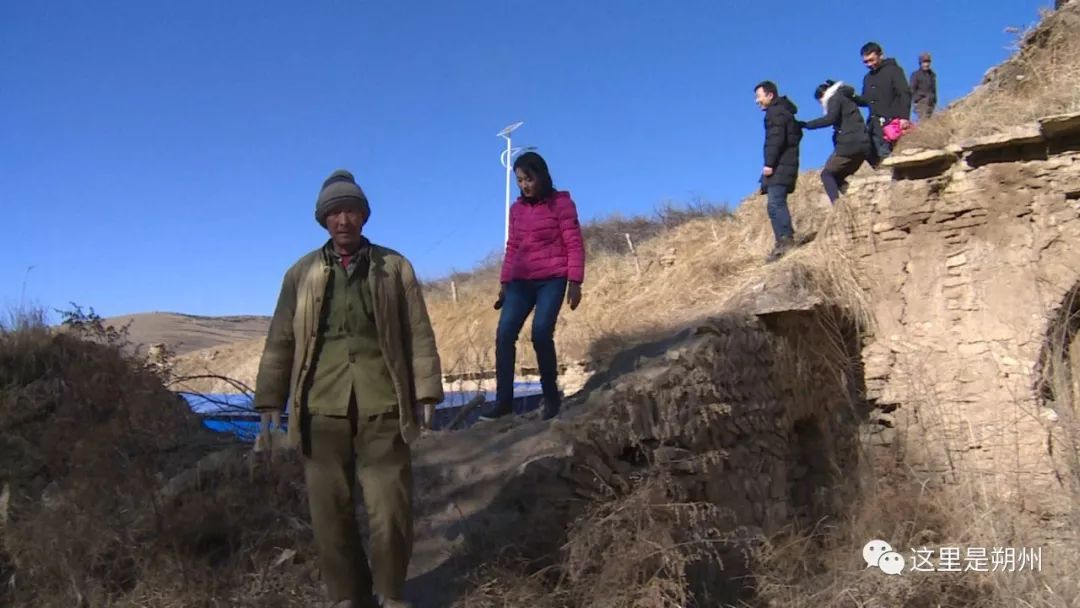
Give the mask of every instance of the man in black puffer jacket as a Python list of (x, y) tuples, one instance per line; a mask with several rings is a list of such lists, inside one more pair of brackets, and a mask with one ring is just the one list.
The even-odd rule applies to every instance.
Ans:
[(778, 259), (794, 246), (794, 231), (787, 203), (787, 194), (794, 192), (799, 170), (799, 148), (802, 132), (794, 118), (798, 108), (786, 97), (780, 96), (774, 82), (764, 81), (755, 86), (755, 101), (765, 113), (764, 122), (765, 131), (764, 164), (761, 175), (761, 191), (767, 195), (767, 212), (774, 232), (775, 244), (766, 261), (770, 262)]
[(870, 109), (867, 120), (872, 144), (871, 164), (875, 166), (892, 152), (892, 145), (884, 139), (883, 126), (894, 119), (900, 119), (905, 129), (910, 118), (911, 102), (911, 93), (906, 74), (901, 66), (892, 58), (884, 58), (881, 46), (875, 42), (869, 42), (861, 48), (862, 61), (869, 71), (864, 77), (861, 96), (854, 98), (859, 105)]
[(804, 128), (812, 130), (832, 126), (834, 151), (827, 160), (821, 172), (821, 180), (831, 202), (835, 202), (846, 185), (847, 178), (854, 174), (868, 157), (870, 148), (870, 140), (860, 111), (854, 100), (855, 94), (853, 87), (841, 81), (828, 80), (815, 89), (815, 98), (819, 100), (824, 110), (824, 116), (800, 125)]

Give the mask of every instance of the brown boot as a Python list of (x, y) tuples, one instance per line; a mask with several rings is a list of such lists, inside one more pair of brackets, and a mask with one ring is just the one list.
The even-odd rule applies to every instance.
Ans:
[(772, 250), (766, 258), (766, 263), (771, 263), (778, 260), (791, 250), (794, 246), (794, 241), (792, 237), (787, 237), (777, 242)]

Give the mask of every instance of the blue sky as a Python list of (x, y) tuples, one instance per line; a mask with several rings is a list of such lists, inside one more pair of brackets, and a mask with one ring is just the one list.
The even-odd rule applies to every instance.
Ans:
[[(809, 119), (820, 114), (811, 91), (825, 77), (861, 82), (860, 45), (873, 38), (910, 73), (920, 50), (933, 52), (941, 97), (946, 102), (969, 92), (989, 67), (1008, 57), (1006, 27), (1030, 25), (1050, 0), (945, 0), (882, 13), (875, 27), (871, 2), (848, 0), (818, 2), (706, 0), (655, 2), (559, 0), (354, 1), (11, 1), (0, 4), (0, 202), (4, 226), (0, 249), (0, 305), (13, 306), (24, 298), (52, 309), (73, 301), (107, 315), (158, 310), (214, 315), (271, 313), (284, 269), (326, 237), (311, 215), (320, 181), (338, 166), (353, 170), (372, 203), (369, 237), (406, 253), (425, 279), (468, 267), (502, 246), (504, 181), (497, 131), (512, 121), (525, 120), (514, 145), (535, 145), (548, 161), (557, 186), (571, 191), (583, 220), (611, 215), (647, 213), (664, 201), (707, 200), (734, 204), (753, 191), (761, 163), (762, 114), (753, 104), (753, 84), (772, 78)], [(804, 138), (802, 166), (818, 167), (830, 151), (828, 132), (820, 130)]]

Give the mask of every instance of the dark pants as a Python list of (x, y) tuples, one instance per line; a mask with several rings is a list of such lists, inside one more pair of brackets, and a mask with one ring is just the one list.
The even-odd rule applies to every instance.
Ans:
[(767, 199), (767, 214), (770, 220), (776, 243), (786, 240), (793, 239), (794, 231), (787, 201), (789, 190), (787, 186), (781, 185), (770, 185), (766, 187)]
[(512, 402), (517, 340), (520, 331), (528, 315), (535, 309), (532, 327), (532, 340), (540, 373), (542, 391), (544, 399), (557, 404), (560, 398), (557, 383), (557, 361), (554, 340), (554, 332), (559, 312), (566, 293), (567, 279), (557, 278), (545, 280), (516, 280), (507, 284), (496, 337), (496, 400), (499, 405), (507, 406)]
[[(391, 599), (401, 599), (413, 544), (411, 453), (400, 432), (400, 423), (396, 413), (358, 417), (354, 405), (348, 417), (313, 415), (307, 421), (311, 451), (304, 464), (309, 506), (322, 577), (331, 601), (351, 600), (355, 608), (375, 607), (372, 591)], [(370, 566), (361, 542), (355, 506), (356, 481), (361, 487), (370, 530)]]
[(868, 122), (868, 130), (871, 141), (871, 154), (869, 160), (872, 166), (877, 167), (881, 161), (888, 157), (892, 151), (892, 145), (885, 140), (883, 130), (884, 123), (888, 121), (883, 118), (875, 116), (871, 116)]
[(934, 107), (928, 100), (921, 100), (914, 103), (914, 107), (917, 115), (920, 122), (929, 118), (933, 115)]
[(856, 154), (848, 156), (839, 155), (835, 151), (827, 160), (821, 172), (821, 180), (831, 202), (834, 203), (839, 198), (841, 190), (846, 184), (847, 178), (854, 174), (866, 159), (865, 154)]

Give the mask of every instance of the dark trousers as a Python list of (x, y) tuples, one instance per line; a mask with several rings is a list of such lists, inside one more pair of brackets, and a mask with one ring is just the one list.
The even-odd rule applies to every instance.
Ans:
[(934, 107), (929, 101), (930, 100), (923, 100), (915, 101), (914, 106), (919, 122), (920, 122), (929, 118), (933, 115)]
[(869, 160), (872, 166), (877, 167), (881, 161), (888, 157), (892, 151), (892, 145), (885, 140), (883, 130), (884, 123), (888, 121), (881, 117), (875, 116), (871, 116), (868, 122), (868, 130), (871, 141), (871, 152)]
[(846, 185), (846, 179), (855, 173), (866, 159), (865, 154), (856, 154), (848, 156), (838, 154), (834, 152), (827, 160), (821, 172), (821, 180), (828, 196), (833, 204), (839, 198), (841, 191)]
[(776, 243), (786, 240), (793, 239), (794, 231), (789, 209), (787, 203), (789, 188), (784, 185), (770, 185), (766, 187), (767, 201), (767, 214), (770, 220)]
[[(347, 417), (313, 415), (307, 419), (310, 447), (304, 466), (310, 513), (323, 581), (332, 601), (352, 600), (354, 608), (374, 608), (373, 591), (389, 599), (402, 599), (413, 542), (411, 453), (400, 432), (400, 422), (395, 412), (376, 416), (357, 416), (354, 405)], [(357, 480), (361, 487), (370, 530), (370, 566), (361, 541), (356, 513), (355, 498)]]
[(496, 337), (496, 402), (501, 405), (508, 405), (512, 402), (517, 338), (528, 315), (535, 310), (532, 327), (532, 340), (540, 373), (542, 391), (544, 399), (557, 404), (560, 398), (557, 383), (557, 361), (554, 340), (554, 333), (557, 320), (567, 288), (567, 278), (557, 278), (545, 280), (516, 280), (507, 284)]

